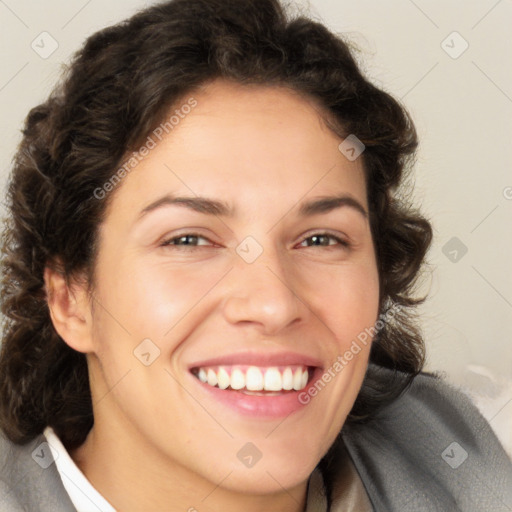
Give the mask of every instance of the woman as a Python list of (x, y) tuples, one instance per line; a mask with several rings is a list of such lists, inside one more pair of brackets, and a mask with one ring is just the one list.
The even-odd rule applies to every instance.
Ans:
[(10, 217), (4, 233), (2, 308), (6, 319), (1, 357), (2, 497), (5, 510), (77, 511), (384, 510), (505, 510), (511, 506), (512, 466), (486, 422), (466, 399), (433, 376), (421, 373), (425, 349), (411, 312), (420, 301), (412, 290), (431, 239), (430, 224), (395, 194), (417, 145), (413, 124), (399, 103), (363, 78), (346, 44), (321, 25), (303, 18), (289, 20), (277, 0), (176, 0), (144, 10), (129, 20), (93, 35), (76, 57), (59, 89), (29, 114), (9, 185)]

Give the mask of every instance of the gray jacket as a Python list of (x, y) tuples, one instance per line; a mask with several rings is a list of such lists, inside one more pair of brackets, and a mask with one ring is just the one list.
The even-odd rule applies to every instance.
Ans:
[[(332, 450), (333, 455), (348, 453), (363, 483), (374, 510), (378, 512), (512, 512), (512, 464), (487, 422), (466, 397), (437, 378), (423, 374), (418, 376), (408, 390), (367, 424), (344, 427)], [(33, 459), (33, 452), (45, 439), (42, 435), (23, 446), (14, 445), (0, 435), (0, 512), (76, 512), (64, 488), (54, 463), (45, 469)], [(332, 501), (331, 512), (344, 510), (338, 499), (341, 489), (336, 489), (336, 456), (330, 476)]]

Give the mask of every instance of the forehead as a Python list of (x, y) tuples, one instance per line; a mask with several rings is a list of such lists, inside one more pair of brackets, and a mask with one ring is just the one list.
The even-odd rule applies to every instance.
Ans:
[(346, 159), (337, 148), (342, 139), (325, 124), (325, 111), (314, 101), (286, 87), (254, 85), (241, 85), (223, 81), (215, 81), (191, 93), (182, 100), (184, 106), (193, 99), (194, 108), (181, 109), (179, 102), (170, 110), (166, 119), (173, 119), (172, 126), (158, 137), (153, 136), (157, 143), (123, 181), (113, 202), (129, 202), (133, 207), (165, 191), (226, 198), (250, 205), (255, 199), (285, 204), (297, 201), (308, 194), (319, 195), (336, 192), (349, 192), (365, 204), (366, 198), (362, 158), (353, 162)]

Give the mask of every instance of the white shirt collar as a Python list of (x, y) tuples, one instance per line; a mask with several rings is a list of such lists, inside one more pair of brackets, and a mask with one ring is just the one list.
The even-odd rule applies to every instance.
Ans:
[(47, 427), (43, 433), (45, 435), (63, 484), (73, 504), (78, 512), (115, 512), (115, 510), (97, 490), (92, 485), (85, 476), (72, 459), (60, 440), (51, 427)]

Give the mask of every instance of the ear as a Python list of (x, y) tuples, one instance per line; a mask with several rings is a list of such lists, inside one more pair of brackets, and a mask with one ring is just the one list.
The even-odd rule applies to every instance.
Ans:
[(92, 315), (89, 297), (85, 285), (77, 283), (69, 284), (63, 273), (47, 265), (44, 272), (44, 278), (48, 305), (51, 319), (55, 329), (62, 339), (72, 348), (83, 353), (92, 352)]

